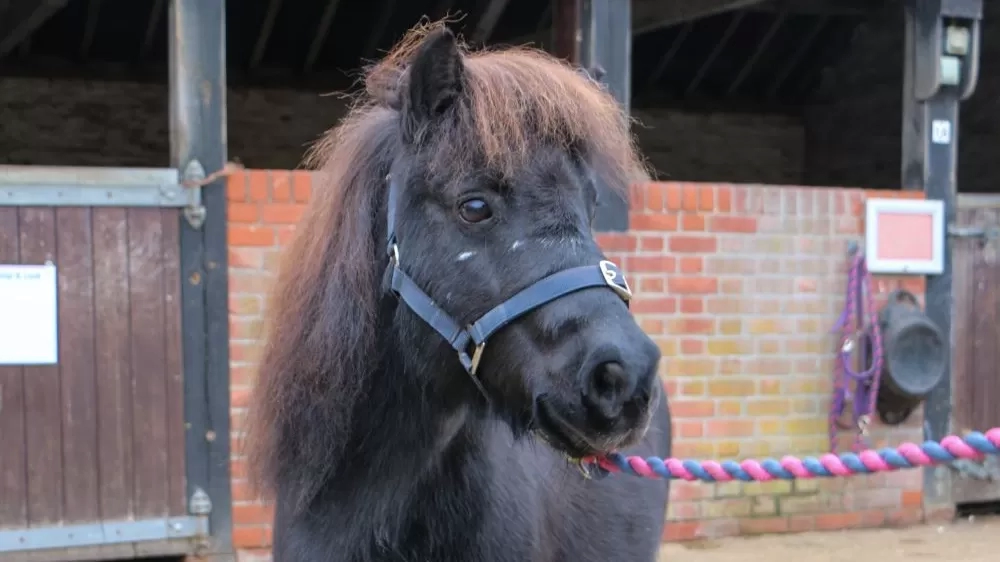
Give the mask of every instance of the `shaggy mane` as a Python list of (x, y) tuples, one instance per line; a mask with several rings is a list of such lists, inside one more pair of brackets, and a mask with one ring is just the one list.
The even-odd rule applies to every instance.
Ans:
[[(374, 368), (378, 279), (384, 267), (381, 244), (372, 238), (385, 212), (378, 208), (392, 158), (401, 149), (399, 109), (410, 59), (424, 37), (445, 23), (419, 24), (382, 60), (364, 70), (364, 88), (341, 123), (323, 136), (309, 152), (306, 163), (320, 172), (311, 201), (284, 256), (267, 308), (266, 333), (248, 418), (246, 441), (251, 482), (255, 489), (274, 493), (278, 480), (296, 488), (299, 501), (307, 501), (339, 463), (358, 400), (362, 397)], [(648, 177), (635, 145), (628, 118), (610, 94), (573, 67), (539, 50), (523, 47), (472, 52), (462, 45), (468, 87), (448, 129), (423, 142), (432, 163), (454, 178), (485, 165), (507, 177), (529, 162), (539, 142), (555, 143), (582, 152), (607, 185), (626, 193), (630, 184)]]

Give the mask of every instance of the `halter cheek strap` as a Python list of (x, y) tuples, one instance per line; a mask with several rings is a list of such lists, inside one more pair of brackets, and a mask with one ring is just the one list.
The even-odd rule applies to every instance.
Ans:
[(583, 289), (601, 287), (610, 289), (628, 305), (632, 294), (624, 275), (615, 263), (603, 259), (596, 264), (569, 268), (549, 275), (540, 279), (499, 304), (464, 328), (450, 316), (400, 268), (401, 255), (395, 229), (397, 205), (399, 194), (397, 183), (390, 174), (387, 205), (387, 253), (389, 264), (386, 273), (387, 288), (448, 342), (457, 353), (460, 362), (485, 397), (486, 392), (476, 375), (488, 340), (495, 333), (518, 318), (554, 300)]

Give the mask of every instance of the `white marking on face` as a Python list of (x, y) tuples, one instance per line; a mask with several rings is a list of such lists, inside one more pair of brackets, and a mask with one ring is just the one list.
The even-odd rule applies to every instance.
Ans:
[(515, 250), (522, 246), (523, 242), (520, 240), (516, 240), (511, 246), (511, 250)]
[(457, 261), (465, 261), (477, 254), (476, 253), (475, 251), (465, 251), (461, 253), (457, 256)]

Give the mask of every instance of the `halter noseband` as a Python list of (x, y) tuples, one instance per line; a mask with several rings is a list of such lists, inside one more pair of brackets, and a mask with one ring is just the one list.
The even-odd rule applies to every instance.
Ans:
[(457, 353), (460, 362), (484, 396), (489, 397), (476, 375), (488, 338), (519, 317), (547, 303), (577, 291), (594, 287), (605, 287), (610, 289), (628, 305), (632, 294), (624, 275), (613, 261), (602, 260), (595, 265), (573, 267), (549, 275), (540, 279), (499, 304), (464, 328), (434, 302), (400, 267), (400, 253), (395, 231), (396, 209), (399, 194), (396, 181), (390, 173), (387, 206), (387, 252), (389, 263), (386, 273), (388, 288), (415, 313), (444, 338)]

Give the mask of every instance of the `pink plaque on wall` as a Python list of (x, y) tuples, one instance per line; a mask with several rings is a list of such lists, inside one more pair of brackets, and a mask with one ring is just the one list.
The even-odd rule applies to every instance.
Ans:
[(868, 268), (872, 273), (933, 275), (942, 273), (945, 229), (942, 202), (933, 200), (884, 199), (872, 198), (866, 200), (865, 245)]

